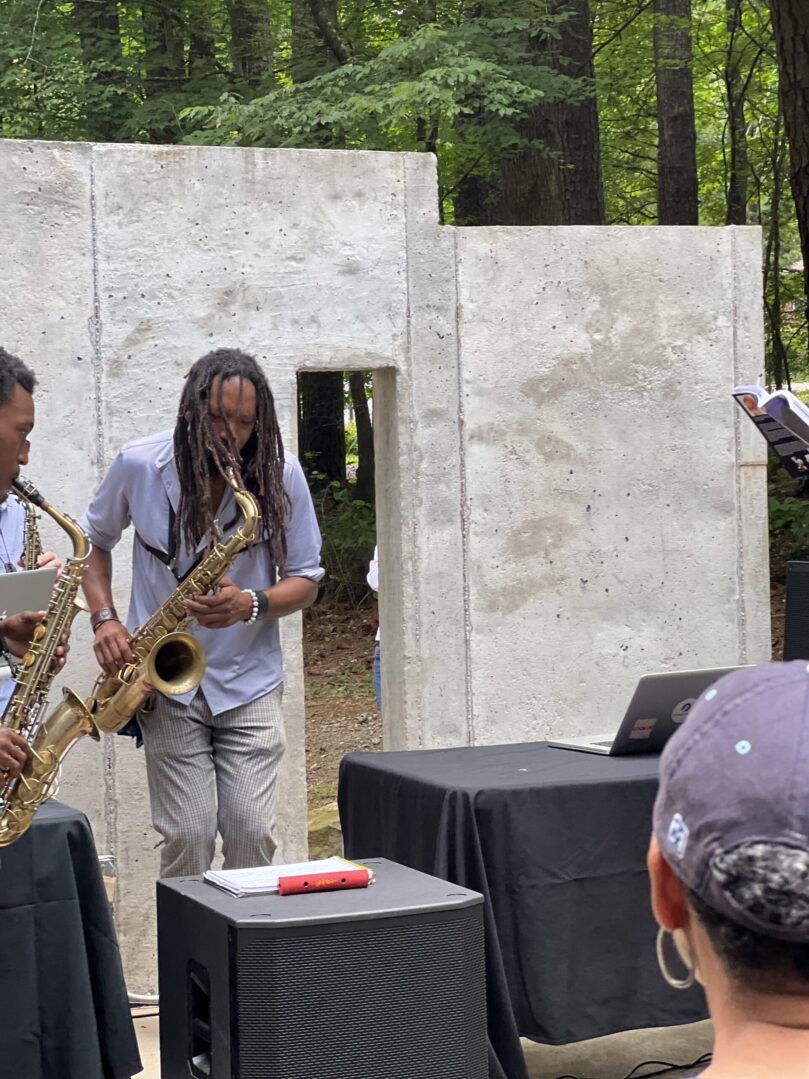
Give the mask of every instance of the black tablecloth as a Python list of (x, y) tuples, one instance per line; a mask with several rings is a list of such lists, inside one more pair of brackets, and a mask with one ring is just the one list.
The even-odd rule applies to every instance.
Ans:
[(28, 832), (9, 847), (0, 849), (0, 1079), (127, 1079), (142, 1070), (125, 987), (117, 942), (90, 827), (83, 814), (51, 800), (40, 808)]
[(482, 892), (486, 898), (487, 989), (491, 1079), (524, 1079), (526, 1072), (518, 1035), (551, 1044), (563, 1044), (629, 1029), (692, 1022), (706, 1017), (702, 990), (672, 991), (662, 980), (655, 960), (655, 925), (651, 913), (645, 864), (657, 778), (658, 757), (642, 756), (613, 758), (552, 748), (543, 743), (423, 751), (349, 754), (342, 762), (338, 795), (346, 855), (351, 858), (382, 856)]

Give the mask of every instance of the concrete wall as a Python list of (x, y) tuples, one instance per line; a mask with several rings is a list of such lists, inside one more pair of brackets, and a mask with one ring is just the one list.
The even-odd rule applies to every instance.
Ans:
[[(736, 431), (736, 407), (727, 390), (762, 365), (758, 231), (754, 229), (572, 229), (460, 229), (457, 239), (466, 499), (473, 740), (490, 743), (610, 729), (626, 704), (638, 672), (726, 664), (770, 655), (763, 497), (759, 476), (753, 492), (742, 486), (738, 465), (743, 443), (758, 462), (763, 454), (751, 424)], [(742, 589), (740, 581), (751, 563), (761, 571), (761, 580)]]
[[(110, 146), (0, 142), (0, 240), (6, 259), (0, 297), (1, 344), (32, 362), (41, 379), (30, 475), (59, 507), (76, 514), (122, 442), (172, 424), (183, 373), (207, 349), (233, 343), (261, 357), (274, 390), (287, 444), (294, 451), (295, 377), (297, 369), (374, 369), (384, 650), (385, 742), (391, 748), (506, 741), (613, 725), (640, 672), (765, 658), (769, 653), (764, 447), (734, 414), (728, 388), (755, 378), (763, 363), (757, 229), (451, 229), (437, 225), (434, 162), (427, 155)], [(153, 885), (157, 862), (141, 755), (127, 739), (77, 746), (65, 766), (60, 797), (90, 814), (99, 848), (115, 852), (121, 877), (117, 921), (130, 985), (139, 992), (154, 988)], [(284, 766), (280, 858), (298, 857), (306, 840), (300, 619), (285, 621), (289, 752)], [(84, 695), (95, 677), (87, 625), (78, 622), (65, 681)], [(129, 554), (123, 544), (115, 560), (117, 603), (126, 606)]]

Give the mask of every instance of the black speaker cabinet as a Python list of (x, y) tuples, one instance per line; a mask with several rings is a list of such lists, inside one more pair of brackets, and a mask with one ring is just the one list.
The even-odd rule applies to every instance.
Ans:
[(375, 871), (377, 882), (367, 888), (289, 896), (233, 897), (197, 877), (166, 879), (157, 885), (160, 1015), (161, 1079), (487, 1079), (487, 1061), (482, 896), (380, 858), (363, 861)]
[(809, 659), (809, 562), (799, 561), (788, 561), (786, 565), (786, 594), (784, 636), (784, 661), (796, 659)]

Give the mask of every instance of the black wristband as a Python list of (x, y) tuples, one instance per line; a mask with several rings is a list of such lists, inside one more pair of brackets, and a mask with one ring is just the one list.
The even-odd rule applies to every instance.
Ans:
[(269, 606), (269, 600), (266, 592), (262, 590), (263, 591), (257, 591), (258, 607), (258, 613), (257, 615), (258, 619), (262, 619), (266, 618)]

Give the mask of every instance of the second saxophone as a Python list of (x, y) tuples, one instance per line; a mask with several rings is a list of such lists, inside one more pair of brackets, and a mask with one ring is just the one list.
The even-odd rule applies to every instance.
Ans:
[(203, 648), (197, 639), (184, 631), (191, 620), (185, 606), (186, 599), (206, 594), (218, 585), (239, 553), (248, 547), (260, 533), (261, 515), (258, 504), (252, 494), (241, 485), (232, 469), (226, 469), (226, 477), (244, 517), (241, 525), (231, 536), (216, 543), (198, 565), (174, 591), (145, 624), (134, 631), (128, 643), (135, 659), (113, 675), (100, 674), (86, 705), (98, 730), (111, 733), (121, 729), (143, 704), (151, 686), (166, 695), (180, 695), (196, 688), (204, 675), (206, 662)]
[(78, 593), (90, 549), (89, 538), (75, 520), (54, 509), (31, 483), (18, 479), (13, 482), (14, 489), (24, 501), (44, 510), (67, 532), (73, 542), (73, 553), (55, 587), (43, 620), (35, 629), (30, 645), (15, 676), (16, 685), (1, 722), (25, 738), (30, 748), (30, 756), (18, 777), (4, 780), (0, 786), (0, 847), (10, 844), (27, 830), (37, 809), (50, 795), (62, 761), (68, 751), (81, 736), (88, 734), (98, 740), (98, 735), (87, 708), (72, 690), (65, 689), (62, 703), (44, 719), (44, 712), (47, 695), (58, 668), (56, 650), (78, 612), (86, 608)]

